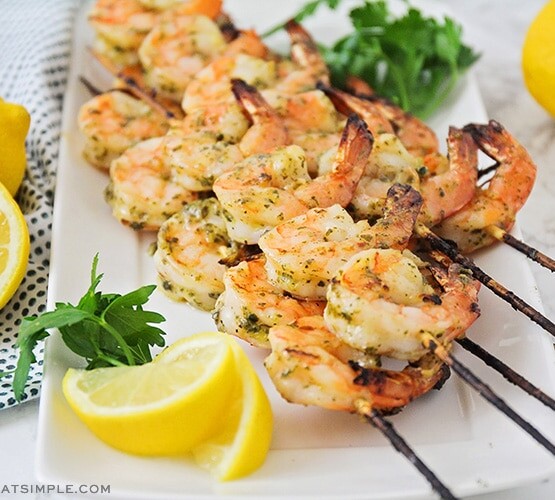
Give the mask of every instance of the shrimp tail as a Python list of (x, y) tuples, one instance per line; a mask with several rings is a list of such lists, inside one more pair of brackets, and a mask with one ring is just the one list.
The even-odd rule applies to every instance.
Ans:
[(227, 43), (230, 43), (236, 39), (240, 36), (241, 32), (235, 25), (233, 21), (227, 13), (221, 12), (217, 18), (216, 21), (224, 38)]
[(288, 20), (284, 26), (290, 38), (292, 46), (291, 51), (291, 56), (294, 61), (304, 67), (308, 67), (311, 61), (307, 58), (309, 54), (319, 53), (318, 48), (316, 44), (309, 33), (305, 30), (303, 26), (293, 19)]
[(537, 167), (524, 147), (498, 122), (491, 119), (488, 124), (469, 124), (463, 128), (469, 132), (480, 149), (488, 156), (494, 160), (500, 165), (491, 181), (489, 191), (511, 206), (515, 214), (525, 203), (533, 187), (537, 171)]
[(291, 59), (300, 66), (304, 68), (309, 68), (315, 71), (319, 74), (319, 80), (329, 84), (329, 71), (326, 64), (321, 55), (317, 45), (309, 33), (297, 22), (293, 18), (284, 24), (291, 41)]
[[(338, 155), (336, 159), (334, 170), (341, 164), (348, 164), (353, 166), (361, 164), (362, 167), (364, 166), (371, 152), (373, 146), (374, 140), (373, 134), (369, 131), (366, 124), (356, 113), (352, 113), (349, 117), (343, 130), (338, 149)], [(360, 169), (361, 176), (363, 172), (363, 168)]]
[(336, 204), (346, 207), (350, 202), (363, 173), (373, 146), (374, 140), (364, 121), (359, 118), (357, 114), (352, 114), (348, 119), (342, 134), (337, 153), (331, 173), (317, 178), (309, 184), (296, 190), (296, 197), (309, 207), (318, 206), (324, 208)]
[(241, 140), (240, 147), (241, 151), (245, 156), (249, 156), (253, 154), (268, 153), (276, 148), (290, 142), (289, 135), (284, 123), (277, 111), (272, 108), (256, 88), (239, 79), (231, 79), (231, 89), (236, 99), (251, 122), (251, 127), (245, 134)]
[(392, 185), (388, 191), (383, 216), (372, 227), (372, 231), (375, 236), (375, 248), (386, 248), (405, 249), (413, 233), (413, 229), (421, 209), (423, 203), (423, 199), (419, 192), (414, 189), (409, 185), (397, 183)]
[(346, 89), (351, 93), (358, 96), (363, 97), (369, 97), (375, 94), (374, 89), (364, 80), (354, 75), (348, 75), (345, 82)]
[(231, 89), (237, 101), (241, 106), (245, 112), (248, 118), (252, 120), (255, 115), (271, 114), (275, 114), (275, 112), (269, 105), (255, 87), (240, 79), (231, 79)]
[(353, 112), (358, 114), (364, 120), (371, 131), (375, 135), (383, 133), (395, 133), (391, 123), (383, 113), (370, 101), (335, 88), (318, 81), (317, 88), (326, 94), (339, 112), (348, 115)]

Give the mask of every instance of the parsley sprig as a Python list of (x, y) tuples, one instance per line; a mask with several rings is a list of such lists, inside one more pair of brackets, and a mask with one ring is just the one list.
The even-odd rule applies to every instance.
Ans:
[(31, 364), (37, 361), (33, 352), (39, 341), (49, 336), (48, 329), (56, 328), (60, 331), (62, 339), (69, 349), (87, 360), (87, 370), (100, 367), (144, 364), (152, 360), (150, 347), (156, 345), (162, 347), (165, 343), (162, 330), (152, 325), (166, 321), (163, 316), (155, 312), (144, 310), (142, 306), (146, 303), (157, 285), (147, 285), (124, 295), (116, 294), (105, 294), (96, 290), (103, 276), (97, 273), (98, 255), (93, 258), (91, 273), (91, 286), (76, 306), (68, 303), (57, 303), (55, 310), (36, 316), (24, 318), (19, 329), (17, 344), (20, 350), (20, 354), (14, 376), (13, 387), (16, 399), (20, 401), (24, 394), (24, 390)]
[[(331, 47), (319, 46), (330, 69), (333, 84), (343, 88), (347, 75), (355, 75), (368, 82), (376, 94), (390, 99), (404, 109), (424, 119), (428, 118), (439, 106), (454, 88), (461, 75), (479, 58), (478, 54), (462, 42), (462, 27), (450, 18), (446, 17), (442, 20), (424, 16), (421, 11), (409, 5), (407, 11), (399, 17), (395, 17), (385, 1), (365, 1), (362, 5), (351, 10), (349, 14), (353, 28), (352, 33), (336, 41)], [(296, 15), (294, 19), (303, 19), (313, 14), (319, 6), (325, 4), (332, 8), (337, 7), (341, 0), (316, 0), (306, 4)]]

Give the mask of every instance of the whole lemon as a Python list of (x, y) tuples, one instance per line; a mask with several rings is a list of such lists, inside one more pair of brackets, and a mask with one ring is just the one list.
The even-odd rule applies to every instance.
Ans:
[(21, 105), (7, 102), (0, 98), (0, 181), (8, 190), (13, 197), (16, 193), (24, 176), (26, 162), (25, 139), (29, 129), (30, 123), (30, 116), (26, 109)]
[(541, 10), (530, 26), (525, 38), (522, 56), (522, 65), (524, 80), (528, 89), (532, 95), (542, 107), (555, 117), (555, 0), (551, 0)]

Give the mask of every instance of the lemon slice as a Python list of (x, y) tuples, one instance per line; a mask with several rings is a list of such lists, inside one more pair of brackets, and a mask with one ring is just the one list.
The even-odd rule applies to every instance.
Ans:
[[(265, 460), (271, 443), (273, 424), (273, 417), (270, 403), (262, 385), (249, 359), (233, 338), (218, 334), (227, 339), (231, 346), (235, 357), (236, 368), (240, 376), (241, 384), (235, 388), (230, 407), (220, 416), (219, 423), (222, 430), (220, 434), (200, 444), (192, 450), (194, 458), (200, 466), (210, 471), (212, 475), (221, 481), (236, 479), (244, 476), (259, 468)], [(179, 359), (181, 354), (178, 346), (173, 346), (164, 352), (158, 359)]]
[(24, 276), (29, 256), (29, 235), (27, 225), (19, 207), (5, 187), (0, 183), (0, 309), (9, 301), (16, 291)]
[(522, 68), (525, 82), (528, 89), (532, 95), (542, 107), (555, 117), (555, 95), (553, 91), (555, 84), (555, 0), (548, 1), (531, 24), (525, 37), (522, 55)]
[(90, 370), (69, 369), (63, 380), (63, 392), (70, 406), (95, 435), (109, 445), (126, 452), (150, 456), (183, 454), (220, 431), (220, 421), (230, 404), (230, 398), (239, 381), (235, 367), (234, 354), (230, 344), (221, 340), (221, 335), (204, 334), (189, 337), (177, 343), (180, 354), (179, 359), (166, 359), (138, 366), (101, 368)]

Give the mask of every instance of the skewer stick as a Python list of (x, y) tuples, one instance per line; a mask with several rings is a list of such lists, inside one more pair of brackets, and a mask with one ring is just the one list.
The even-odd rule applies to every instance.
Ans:
[(427, 480), (435, 491), (440, 495), (442, 499), (457, 499), (435, 474), (432, 470), (428, 468), (416, 454), (414, 451), (401, 435), (399, 435), (391, 423), (382, 417), (380, 413), (371, 407), (367, 401), (361, 400), (355, 401), (358, 413), (362, 416), (372, 425), (382, 432), (396, 450), (405, 456)]
[(500, 373), (508, 381), (516, 385), (551, 409), (555, 411), (555, 400), (546, 394), (540, 389), (531, 383), (518, 373), (512, 369), (502, 361), (494, 356), (477, 344), (467, 338), (456, 339), (462, 347), (481, 359), (489, 366)]
[(491, 225), (485, 228), (488, 234), (500, 241), (504, 242), (527, 256), (527, 257), (553, 272), (555, 269), (555, 260), (514, 237), (505, 231), (505, 230), (494, 225)]
[(461, 378), (476, 390), (479, 394), (513, 421), (548, 451), (555, 456), (555, 445), (550, 441), (536, 428), (512, 409), (503, 399), (496, 395), (494, 391), (451, 354), (448, 353), (442, 345), (438, 344), (433, 336), (426, 334), (422, 336), (422, 344), (433, 353), (442, 361), (455, 371)]
[(516, 310), (524, 314), (555, 337), (555, 324), (519, 297), (492, 278), (477, 266), (468, 258), (460, 254), (454, 246), (436, 235), (424, 225), (419, 225), (414, 229), (418, 235), (428, 241), (432, 247), (447, 255), (452, 260), (458, 263), (471, 271), (474, 277), (500, 297), (507, 302)]
[(78, 76), (80, 81), (86, 88), (90, 93), (93, 96), (97, 96), (101, 94), (102, 92), (101, 90), (92, 84), (89, 80), (82, 76)]

